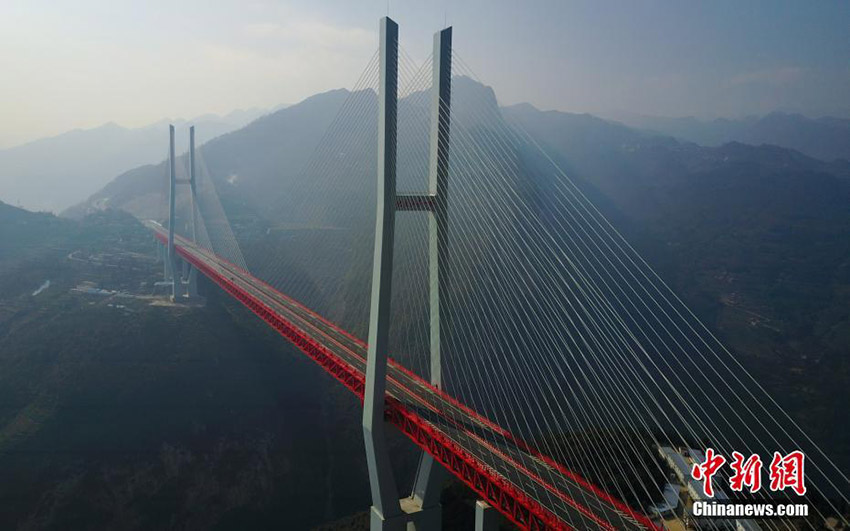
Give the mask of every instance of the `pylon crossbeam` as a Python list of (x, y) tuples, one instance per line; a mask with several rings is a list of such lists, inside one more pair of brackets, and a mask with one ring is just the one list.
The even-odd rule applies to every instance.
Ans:
[(396, 211), (418, 211), (433, 212), (436, 207), (436, 197), (433, 195), (414, 195), (409, 194), (405, 195), (397, 195), (396, 202)]

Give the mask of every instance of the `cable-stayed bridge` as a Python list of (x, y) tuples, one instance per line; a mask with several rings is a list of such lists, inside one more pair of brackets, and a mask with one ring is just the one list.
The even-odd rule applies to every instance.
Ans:
[[(162, 215), (147, 223), (164, 247), (165, 272), (177, 301), (196, 297), (198, 271), (251, 310), (362, 400), (364, 437), (373, 505), (372, 529), (439, 529), (441, 514), (439, 497), (448, 472), (477, 492), (476, 525), (483, 529), (497, 522), (494, 510), (523, 529), (650, 529), (687, 522), (681, 511), (663, 517), (650, 510), (672, 480), (659, 454), (662, 448), (677, 447), (763, 453), (805, 448), (812, 481), (829, 494), (812, 511), (829, 511), (836, 496), (846, 499), (848, 480), (782, 411), (640, 257), (538, 143), (502, 117), (493, 94), (469, 81), (474, 74), (452, 50), (451, 27), (435, 34), (433, 57), (417, 67), (398, 46), (398, 26), (382, 18), (379, 48), (302, 169), (283, 168), (275, 181), (252, 183), (248, 177), (229, 173), (213, 146), (196, 149), (192, 130), (188, 155), (175, 155), (173, 127)], [(388, 422), (423, 450), (410, 497), (400, 497), (384, 431)], [(252, 210), (263, 212), (264, 224), (240, 212), (244, 201), (236, 191), (260, 190)], [(795, 529), (807, 522), (764, 520), (763, 529)], [(754, 529), (755, 522), (729, 520), (728, 525)]]

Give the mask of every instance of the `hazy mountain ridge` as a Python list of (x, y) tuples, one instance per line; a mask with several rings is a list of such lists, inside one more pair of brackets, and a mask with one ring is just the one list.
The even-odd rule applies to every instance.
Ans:
[[(238, 129), (262, 115), (265, 111), (259, 109), (237, 110), (220, 117), (209, 114), (190, 120), (164, 120), (139, 128), (126, 128), (111, 122), (92, 129), (77, 129), (55, 136), (0, 150), (0, 199), (29, 209), (59, 212), (83, 200), (122, 172), (140, 165), (160, 161), (167, 153), (167, 123), (173, 123), (181, 130), (192, 124), (196, 125), (197, 142), (201, 143), (232, 130)], [(188, 143), (188, 134), (178, 136), (178, 146), (184, 150)]]
[[(295, 105), (288, 106), (260, 117), (243, 127), (223, 134), (207, 142), (203, 149), (207, 164), (219, 179), (220, 193), (227, 194), (225, 185), (230, 184), (251, 189), (262, 188), (265, 182), (296, 173), (309, 157), (311, 148), (319, 139), (348, 95), (348, 91), (340, 89), (313, 96)], [(159, 157), (154, 164), (133, 168), (123, 172), (84, 201), (67, 209), (63, 215), (80, 218), (87, 213), (104, 208), (122, 208), (141, 218), (154, 218), (160, 214), (161, 186), (168, 170), (166, 157)], [(158, 136), (160, 146), (167, 146), (167, 129)], [(188, 132), (179, 132), (178, 139), (185, 145), (188, 140)], [(263, 192), (259, 191), (255, 198), (269, 198)], [(185, 155), (185, 149), (177, 149), (178, 155)], [(201, 131), (200, 126), (196, 126), (196, 135)], [(265, 154), (257, 158), (256, 153)], [(229, 176), (232, 182), (225, 182)]]
[(633, 127), (672, 136), (706, 146), (716, 146), (735, 141), (753, 145), (770, 144), (793, 149), (812, 157), (827, 161), (838, 159), (850, 160), (850, 119), (831, 117), (811, 118), (795, 113), (775, 112), (762, 116), (751, 116), (739, 119), (719, 119), (705, 121), (692, 117), (679, 118), (641, 115), (632, 113), (617, 112), (604, 115)]

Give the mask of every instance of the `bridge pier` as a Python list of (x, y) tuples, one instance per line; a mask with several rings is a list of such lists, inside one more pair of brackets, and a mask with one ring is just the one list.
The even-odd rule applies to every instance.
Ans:
[(195, 299), (198, 297), (197, 284), (197, 269), (189, 263), (189, 270), (186, 282), (186, 296), (190, 299)]
[(445, 469), (430, 455), (423, 451), (421, 455), (414, 483), (413, 491), (410, 500), (418, 510), (429, 515), (419, 527), (415, 527), (416, 531), (428, 531), (441, 529), (442, 506), (440, 500), (443, 486), (447, 476)]
[(432, 507), (423, 509), (419, 502), (412, 497), (399, 500), (401, 513), (391, 518), (384, 517), (373, 504), (370, 513), (370, 531), (429, 531), (441, 529), (442, 517), (442, 511), (440, 506)]
[(432, 531), (440, 529), (442, 517), (440, 497), (446, 474), (442, 466), (425, 451), (421, 457), (411, 496), (400, 500), (386, 448), (384, 429), (384, 411), (394, 238), (395, 210), (426, 211), (429, 217), (430, 380), (435, 387), (441, 387), (441, 338), (440, 329), (443, 301), (440, 296), (447, 282), (447, 232), (448, 152), (451, 88), (451, 27), (435, 33), (429, 171), (429, 191), (426, 195), (396, 196), (396, 150), (398, 30), (397, 24), (388, 18), (382, 18), (380, 25), (379, 145), (376, 229), (366, 378), (364, 400), (363, 426), (373, 503), (370, 524), (372, 531), (406, 528), (417, 531)]
[(483, 500), (476, 501), (475, 512), (475, 531), (497, 531), (502, 517), (495, 509)]
[(170, 280), (170, 271), (167, 256), (167, 246), (159, 240), (155, 238), (156, 253), (156, 257), (157, 261), (161, 261), (163, 265), (163, 280), (167, 282)]

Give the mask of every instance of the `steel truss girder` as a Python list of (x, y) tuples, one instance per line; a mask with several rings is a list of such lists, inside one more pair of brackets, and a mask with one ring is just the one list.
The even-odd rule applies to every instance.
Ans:
[[(525, 530), (562, 530), (571, 528), (551, 512), (521, 491), (495, 470), (476, 459), (443, 433), (391, 396), (386, 396), (385, 419), (395, 425), (399, 430), (518, 527)], [(243, 304), (355, 394), (362, 403), (365, 389), (365, 376), (299, 328), (204, 262), (181, 245), (175, 243), (175, 251), (225, 291)], [(569, 476), (599, 497), (611, 503), (649, 529), (657, 528), (651, 521), (555, 461), (533, 449), (507, 431), (391, 359), (388, 364), (407, 374), (468, 414), (513, 442), (530, 454)], [(244, 271), (241, 276), (274, 291), (278, 295), (300, 306), (303, 310), (364, 347), (366, 343), (308, 308)], [(168, 239), (158, 232), (155, 236), (165, 244)], [(600, 520), (600, 528), (614, 529), (610, 525)], [(227, 264), (236, 269), (241, 269), (232, 264)]]
[[(566, 525), (558, 521), (557, 517), (510, 484), (507, 480), (489, 467), (479, 462), (443, 434), (434, 429), (422, 418), (391, 397), (386, 398), (385, 418), (395, 426), (418, 446), (431, 455), (447, 469), (520, 528), (529, 530), (570, 529)], [(296, 326), (273, 311), (263, 303), (187, 251), (181, 246), (176, 246), (176, 251), (205, 275), (262, 319), (355, 394), (362, 402), (365, 385), (364, 375), (310, 337)], [(400, 368), (394, 361), (390, 364)], [(423, 384), (431, 386), (423, 380)]]

